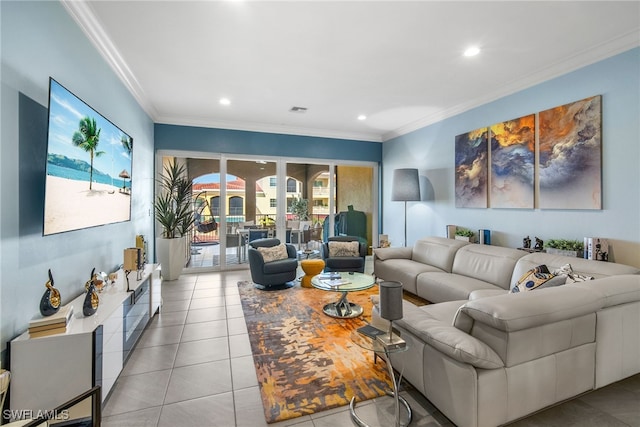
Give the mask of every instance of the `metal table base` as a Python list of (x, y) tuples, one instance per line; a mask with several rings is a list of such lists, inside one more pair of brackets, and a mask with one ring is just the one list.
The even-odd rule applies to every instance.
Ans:
[[(393, 384), (393, 391), (386, 392), (388, 395), (394, 398), (395, 420), (395, 427), (406, 427), (412, 422), (412, 411), (408, 402), (403, 397), (399, 395), (399, 384), (403, 375), (396, 376), (392, 366), (389, 354), (385, 352), (379, 355), (385, 360), (391, 380)], [(355, 396), (351, 398), (350, 407), (350, 411), (352, 420), (355, 425), (359, 427), (369, 427), (369, 425), (359, 418), (355, 410)], [(400, 404), (401, 402), (406, 409), (407, 413), (407, 418), (406, 423), (403, 423), (401, 419), (400, 408)]]
[(348, 302), (347, 297), (348, 292), (342, 292), (342, 296), (338, 302), (326, 304), (323, 308), (323, 312), (327, 315), (335, 318), (346, 319), (358, 317), (363, 314), (363, 308), (359, 305), (354, 303)]

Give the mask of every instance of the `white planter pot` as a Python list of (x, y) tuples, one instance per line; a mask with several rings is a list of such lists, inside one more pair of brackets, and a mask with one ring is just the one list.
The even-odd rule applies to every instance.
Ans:
[(566, 250), (562, 250), (554, 248), (546, 248), (546, 253), (566, 256), (575, 257), (579, 256), (577, 251)]
[(474, 243), (475, 241), (475, 236), (470, 236), (472, 237), (466, 236), (455, 235), (455, 239), (469, 242)]
[(185, 257), (186, 250), (185, 246), (186, 242), (186, 237), (170, 239), (157, 237), (156, 242), (156, 248), (158, 260), (161, 265), (161, 272), (163, 279), (169, 281), (178, 279), (183, 269), (186, 260)]

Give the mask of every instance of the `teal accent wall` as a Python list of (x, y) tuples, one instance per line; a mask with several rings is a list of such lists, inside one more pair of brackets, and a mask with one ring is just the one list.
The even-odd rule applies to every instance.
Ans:
[[(402, 244), (403, 232), (403, 203), (390, 201), (390, 194), (393, 169), (411, 167), (419, 168), (424, 201), (408, 203), (407, 215), (409, 246), (419, 238), (432, 235), (445, 237), (445, 225), (454, 224), (475, 230), (492, 229), (492, 244), (514, 247), (521, 246), (523, 237), (581, 239), (586, 236), (607, 238), (612, 245), (611, 256), (615, 261), (640, 267), (640, 48), (635, 48), (450, 118), (388, 141), (383, 144), (383, 172), (382, 177), (383, 231), (390, 236), (391, 243)], [(454, 136), (476, 129), (593, 96), (602, 94), (602, 186), (603, 210), (552, 210), (530, 209), (473, 209), (455, 208), (454, 181)]]
[[(93, 269), (110, 271), (123, 262), (123, 249), (135, 245), (135, 234), (146, 235), (153, 251), (153, 219), (151, 215), (151, 203), (153, 198), (154, 134), (153, 123), (59, 2), (47, 1), (34, 2), (1, 1), (0, 6), (1, 55), (0, 110), (0, 339), (4, 351), (7, 342), (27, 329), (28, 321), (39, 312), (39, 301), (45, 289), (48, 268), (52, 270), (56, 287), (60, 290), (64, 304), (84, 292), (84, 284)], [(48, 88), (50, 75), (134, 138), (132, 204), (131, 221), (43, 237), (42, 232), (47, 126)], [(110, 209), (106, 202), (102, 209)]]
[(361, 161), (380, 162), (382, 157), (382, 144), (375, 142), (292, 135), (198, 127), (161, 124), (155, 124), (155, 150), (180, 150), (202, 152), (292, 157), (327, 159), (335, 159)]

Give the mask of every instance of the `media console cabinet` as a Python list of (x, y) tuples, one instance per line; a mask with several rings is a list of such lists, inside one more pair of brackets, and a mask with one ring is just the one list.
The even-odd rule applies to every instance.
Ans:
[(106, 284), (99, 296), (98, 310), (92, 316), (84, 317), (82, 308), (85, 294), (79, 296), (69, 303), (73, 308), (73, 315), (65, 333), (35, 338), (31, 338), (28, 331), (9, 342), (9, 362), (12, 379), (10, 385), (10, 408), (15, 411), (43, 411), (50, 410), (97, 385), (102, 387), (101, 395), (103, 403), (125, 364), (133, 348), (150, 320), (161, 306), (161, 286), (160, 265), (148, 263), (141, 275), (141, 279), (137, 281), (137, 272), (133, 271), (129, 274), (129, 290), (127, 290), (127, 281), (123, 270), (118, 271), (118, 277), (113, 285)]

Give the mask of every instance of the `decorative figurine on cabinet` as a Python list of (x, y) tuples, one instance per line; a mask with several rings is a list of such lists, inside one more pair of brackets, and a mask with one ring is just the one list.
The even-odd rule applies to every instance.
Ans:
[(531, 247), (531, 239), (527, 235), (523, 240), (523, 248), (528, 249)]
[(61, 298), (60, 293), (54, 286), (54, 280), (52, 276), (51, 270), (49, 268), (48, 272), (49, 280), (45, 283), (46, 288), (47, 288), (42, 297), (40, 303), (40, 312), (44, 317), (49, 316), (55, 314), (59, 310), (61, 303)]
[(86, 317), (93, 315), (96, 311), (98, 307), (99, 303), (99, 299), (98, 295), (96, 291), (95, 281), (97, 277), (95, 274), (95, 267), (91, 273), (90, 279), (85, 283), (85, 288), (87, 291), (83, 305), (83, 313)]
[(117, 272), (113, 272), (108, 274), (108, 278), (109, 284), (113, 286), (115, 283), (118, 277), (118, 273)]
[(542, 251), (543, 249), (543, 244), (544, 244), (543, 240), (542, 240), (537, 237), (535, 237), (535, 244), (534, 249), (537, 251)]

